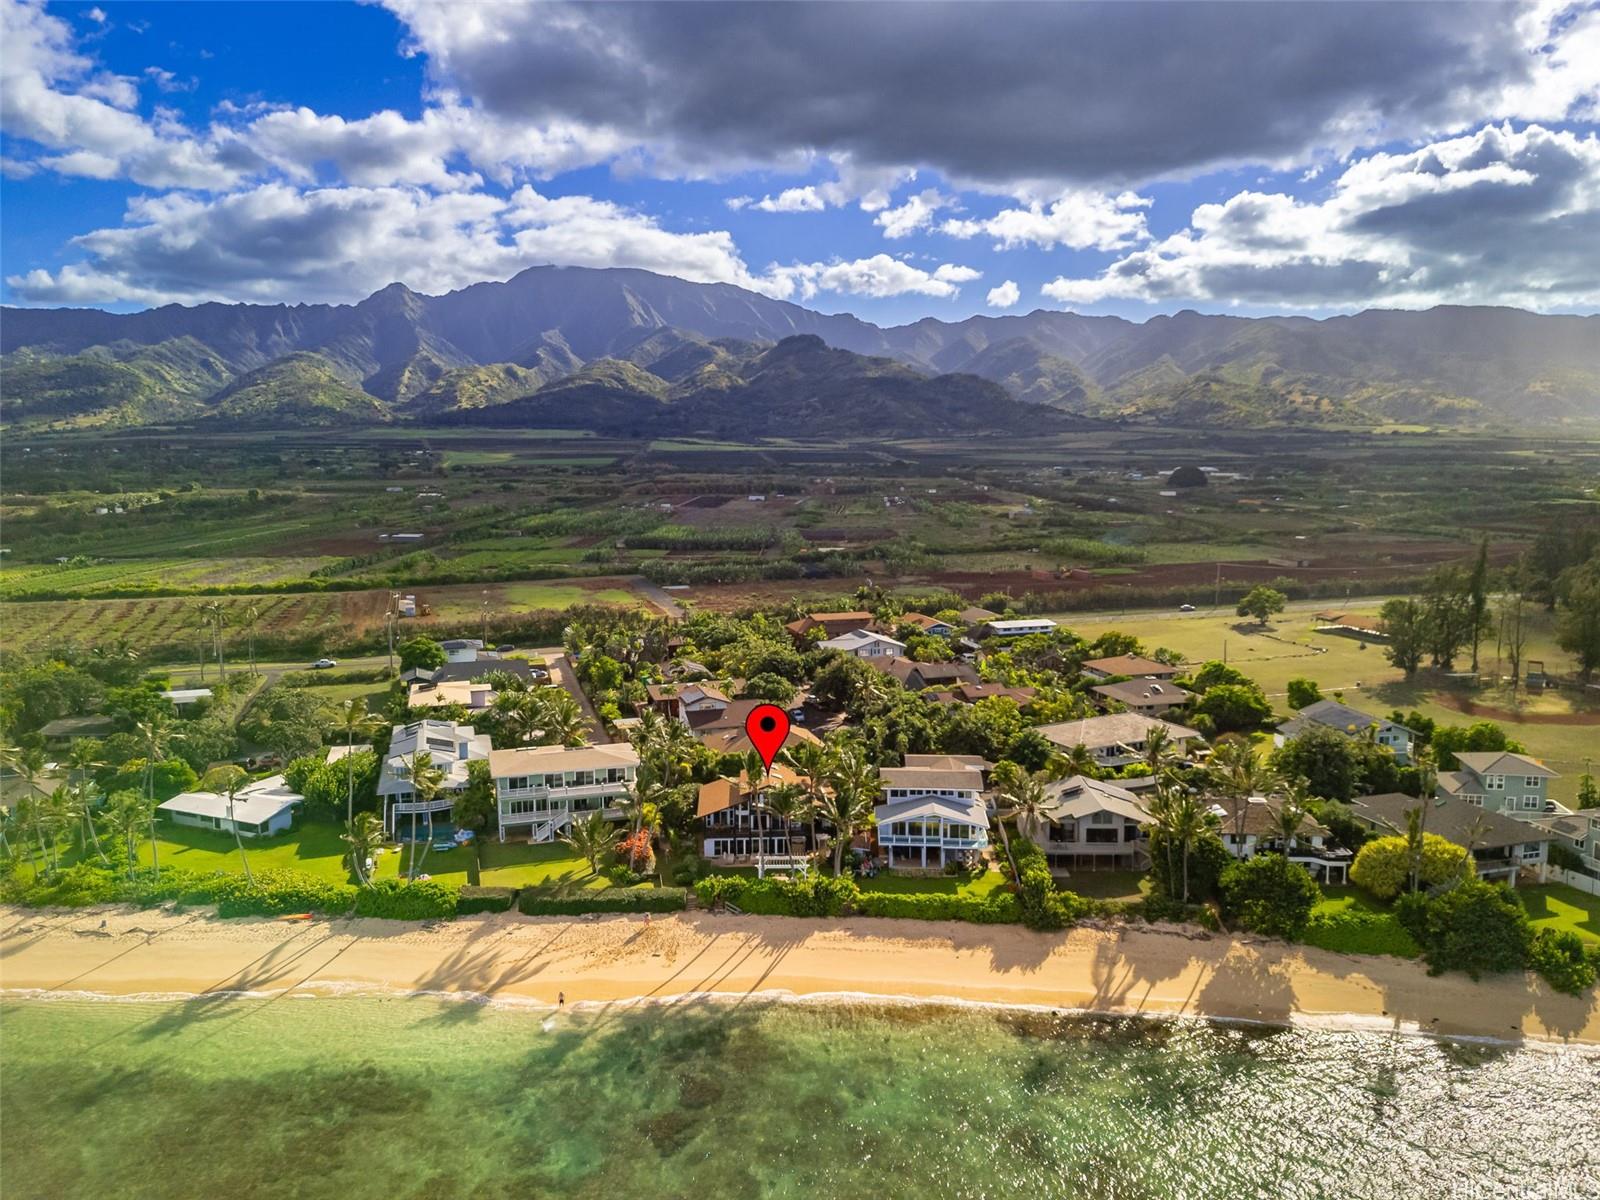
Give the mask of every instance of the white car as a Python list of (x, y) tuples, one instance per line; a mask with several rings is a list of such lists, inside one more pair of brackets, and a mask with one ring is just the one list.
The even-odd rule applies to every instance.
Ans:
[(337, 660), (325, 657), (318, 660), (312, 664), (312, 669), (328, 669), (338, 666)]
[(1183, 612), (1194, 612), (1196, 610), (1194, 605), (1185, 603), (1178, 606), (1178, 611)]

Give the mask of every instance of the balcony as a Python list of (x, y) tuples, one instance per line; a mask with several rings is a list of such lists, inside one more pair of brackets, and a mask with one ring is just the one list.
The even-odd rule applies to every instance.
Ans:
[(938, 834), (897, 834), (885, 833), (880, 830), (877, 840), (881, 847), (941, 847), (954, 850), (967, 849), (981, 849), (989, 845), (986, 834), (965, 838), (942, 836)]
[(454, 800), (453, 794), (446, 794), (429, 801), (414, 801), (394, 802), (390, 804), (389, 811), (396, 815), (416, 813), (440, 812), (448, 810), (453, 806)]

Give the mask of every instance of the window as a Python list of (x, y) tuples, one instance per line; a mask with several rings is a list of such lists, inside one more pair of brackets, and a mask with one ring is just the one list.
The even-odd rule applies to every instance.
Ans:
[(1505, 777), (1501, 775), (1489, 775), (1484, 777), (1484, 785), (1487, 790), (1503, 790), (1505, 786)]
[(1538, 789), (1541, 785), (1541, 778), (1532, 776), (1524, 776), (1524, 787), (1531, 789)]
[(1468, 803), (1478, 807), (1482, 807), (1485, 798), (1479, 794), (1466, 794), (1463, 797)]
[(1521, 857), (1525, 860), (1538, 860), (1541, 856), (1541, 844), (1537, 843), (1528, 843), (1522, 845), (1520, 849)]
[(1536, 810), (1542, 807), (1542, 799), (1538, 796), (1522, 796), (1522, 808), (1526, 810)]

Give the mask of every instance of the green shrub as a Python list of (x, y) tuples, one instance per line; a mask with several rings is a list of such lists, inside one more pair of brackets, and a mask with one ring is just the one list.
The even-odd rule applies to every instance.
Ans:
[(1321, 895), (1320, 889), (1305, 868), (1280, 854), (1264, 854), (1251, 859), (1234, 863), (1224, 870), (1220, 882), (1225, 914), (1248, 930), (1276, 937), (1294, 938), (1303, 932)]
[(432, 880), (405, 881), (398, 879), (385, 879), (358, 890), (355, 900), (355, 915), (365, 917), (405, 920), (447, 919), (456, 916), (459, 894), (455, 887)]
[(357, 889), (351, 885), (322, 879), (302, 872), (286, 871), (257, 872), (252, 883), (239, 875), (217, 875), (210, 889), (220, 917), (264, 915), (281, 915), (300, 912), (347, 913), (355, 902)]
[(1555, 990), (1573, 995), (1579, 995), (1595, 986), (1600, 963), (1600, 948), (1588, 949), (1575, 932), (1541, 929), (1534, 935), (1528, 949), (1528, 967), (1541, 975)]
[(1053, 930), (1062, 928), (1085, 913), (1081, 908), (1082, 897), (1071, 897), (1078, 904), (1071, 906), (1058, 890), (1043, 852), (1028, 839), (1013, 834), (1010, 840), (1011, 854), (1017, 866), (1017, 895), (1022, 923), (1032, 930)]
[(623, 912), (670, 912), (684, 910), (687, 893), (685, 889), (672, 887), (638, 888), (609, 888), (588, 891), (569, 896), (545, 895), (531, 889), (522, 891), (517, 901), (517, 909), (525, 915), (573, 915), (586, 913)]
[(80, 863), (56, 874), (23, 880), (14, 877), (7, 882), (4, 898), (7, 902), (36, 907), (76, 907), (117, 902), (127, 881), (110, 870), (87, 863)]
[(488, 912), (505, 912), (510, 910), (515, 902), (519, 889), (508, 887), (467, 885), (460, 888), (456, 911), (457, 916)]
[(747, 881), (742, 877), (730, 875), (711, 875), (697, 881), (694, 886), (698, 901), (704, 908), (715, 908), (719, 902), (739, 903)]
[(1431, 973), (1437, 974), (1445, 970), (1462, 970), (1476, 979), (1480, 974), (1521, 970), (1526, 965), (1532, 932), (1527, 913), (1508, 886), (1468, 879), (1433, 897), (1417, 892), (1400, 897), (1394, 908), (1397, 919), (1420, 946)]
[(1317, 914), (1312, 917), (1300, 939), (1307, 944), (1335, 952), (1354, 954), (1383, 954), (1406, 958), (1415, 958), (1421, 955), (1421, 947), (1399, 922), (1394, 913), (1354, 909), (1332, 914)]
[[(1411, 866), (1409, 845), (1405, 836), (1389, 836), (1368, 840), (1357, 853), (1350, 870), (1350, 880), (1380, 900), (1391, 900), (1408, 885)], [(1419, 876), (1423, 884), (1434, 886), (1450, 882), (1463, 876), (1468, 866), (1468, 850), (1435, 834), (1423, 833)]]
[(1004, 924), (1019, 923), (1023, 917), (1016, 895), (997, 891), (981, 897), (934, 893), (896, 893), (862, 892), (857, 899), (857, 911), (862, 915), (880, 917), (928, 920), (954, 920), (982, 924)]

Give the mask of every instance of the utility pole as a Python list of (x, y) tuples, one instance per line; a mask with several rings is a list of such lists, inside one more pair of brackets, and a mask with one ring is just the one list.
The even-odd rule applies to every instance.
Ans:
[(1216, 570), (1213, 605), (1214, 609), (1220, 605), (1221, 562), (1216, 563)]
[(388, 608), (385, 615), (388, 649), (388, 671), (390, 675), (394, 675), (394, 625), (398, 615), (398, 607), (399, 593), (395, 592), (390, 595)]
[(489, 595), (486, 588), (481, 592), (480, 613), (480, 638), (487, 647), (487, 623), (489, 612)]

